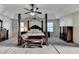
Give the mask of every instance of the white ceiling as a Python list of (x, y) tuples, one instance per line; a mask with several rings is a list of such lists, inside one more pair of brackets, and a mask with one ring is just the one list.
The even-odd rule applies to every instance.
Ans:
[[(40, 16), (41, 18), (45, 16), (44, 15), (46, 12), (48, 14), (48, 18), (51, 19), (57, 19), (69, 14), (74, 12), (79, 11), (79, 5), (78, 4), (74, 5), (70, 4), (71, 5), (67, 4), (37, 4), (36, 6), (40, 7), (39, 8), (39, 12), (40, 10), (43, 14), (37, 16)], [(3, 4), (5, 5), (0, 5), (0, 14), (2, 14), (8, 17), (15, 19), (17, 19), (17, 14), (20, 13), (22, 14), (22, 18), (25, 18), (29, 15), (24, 14), (24, 13), (29, 11), (23, 9), (25, 8), (29, 8), (30, 10), (31, 6), (30, 5), (24, 4)]]

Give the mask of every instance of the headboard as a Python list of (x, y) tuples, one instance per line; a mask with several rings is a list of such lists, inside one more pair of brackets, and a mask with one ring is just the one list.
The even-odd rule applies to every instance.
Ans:
[(40, 26), (34, 25), (33, 26), (29, 28), (29, 30), (32, 29), (37, 29), (42, 30), (42, 28), (38, 27)]

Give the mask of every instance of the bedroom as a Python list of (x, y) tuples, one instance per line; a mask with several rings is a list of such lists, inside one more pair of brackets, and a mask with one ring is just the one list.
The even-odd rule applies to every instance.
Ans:
[[(53, 44), (58, 44), (65, 45), (65, 43), (61, 43), (61, 40), (53, 41), (53, 39), (57, 39), (59, 38), (60, 40), (60, 29), (61, 31), (60, 27), (73, 27), (73, 34), (74, 32), (73, 37), (73, 42), (77, 44), (79, 44), (78, 40), (78, 36), (76, 36), (76, 32), (78, 35), (77, 30), (78, 32), (78, 27), (77, 27), (79, 24), (76, 22), (79, 20), (76, 21), (72, 19), (76, 19), (77, 18), (78, 20), (78, 9), (79, 5), (73, 5), (75, 4), (70, 5), (66, 4), (68, 5), (64, 4), (63, 5), (61, 4), (35, 4), (34, 8), (38, 7), (37, 9), (39, 10), (33, 12), (38, 12), (39, 11), (43, 13), (41, 14), (36, 13), (33, 17), (33, 14), (29, 13), (27, 15), (28, 10), (23, 9), (26, 8), (31, 9), (31, 8), (30, 4), (13, 4), (7, 5), (9, 4), (2, 4), (4, 5), (0, 5), (0, 18), (3, 22), (2, 27), (7, 29), (8, 31), (8, 33), (9, 39), (10, 40), (14, 38), (13, 42), (10, 42), (16, 46), (18, 45), (14, 44), (15, 43), (19, 44), (18, 43), (18, 39), (18, 35), (28, 32), (29, 32), (29, 28), (33, 27), (31, 26), (33, 25), (37, 25), (40, 27), (35, 26), (32, 28), (41, 28), (45, 35), (50, 36), (48, 39), (50, 41), (48, 42), (49, 44), (53, 42)], [(5, 44), (5, 43), (5, 41), (9, 41), (7, 40), (6, 40), (1, 42), (0, 42), (1, 45), (2, 43), (3, 42), (4, 42), (4, 43), (3, 45), (6, 45), (7, 43)], [(66, 42), (66, 44), (71, 46), (75, 44), (72, 43), (68, 44)], [(36, 29), (30, 31), (36, 32), (37, 31), (38, 33), (38, 30), (34, 30)], [(29, 19), (29, 23), (28, 25), (28, 21)], [(51, 26), (49, 25), (52, 24)], [(38, 36), (41, 37), (43, 36)], [(32, 12), (34, 11), (30, 11)], [(67, 36), (66, 38), (68, 38)], [(16, 41), (17, 41), (16, 43), (15, 40)], [(49, 29), (51, 30), (48, 30)], [(71, 40), (70, 41), (71, 43)]]

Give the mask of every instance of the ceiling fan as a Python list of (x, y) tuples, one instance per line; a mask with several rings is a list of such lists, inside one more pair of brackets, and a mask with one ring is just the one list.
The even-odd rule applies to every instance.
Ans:
[(41, 14), (43, 13), (38, 11), (39, 8), (34, 6), (36, 5), (34, 4), (30, 4), (31, 8), (32, 9), (25, 8), (23, 8), (29, 12), (24, 13), (27, 14), (29, 14), (30, 13), (32, 16), (36, 14), (37, 12), (37, 14)]

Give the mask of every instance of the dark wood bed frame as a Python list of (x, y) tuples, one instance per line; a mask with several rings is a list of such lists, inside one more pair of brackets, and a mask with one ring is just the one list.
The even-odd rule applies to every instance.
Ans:
[[(48, 33), (47, 33), (47, 14), (45, 14), (45, 32), (44, 32), (44, 30), (43, 30), (43, 20), (41, 21), (41, 28), (39, 26), (36, 25), (33, 25), (32, 27), (29, 27), (29, 20), (28, 20), (28, 30), (30, 30), (30, 29), (39, 29), (39, 30), (42, 30), (42, 32), (44, 32), (45, 33), (45, 36), (44, 36), (46, 40), (46, 45), (48, 45)], [(21, 14), (18, 14), (18, 47), (19, 45), (22, 45), (22, 39), (21, 39), (22, 38), (20, 35), (21, 35), (21, 32), (20, 32), (20, 21), (21, 21)], [(34, 39), (38, 37), (35, 37), (33, 36), (33, 37), (30, 37), (30, 40), (31, 38), (34, 38)], [(40, 36), (41, 37), (41, 36)], [(38, 38), (39, 38), (39, 37)]]

